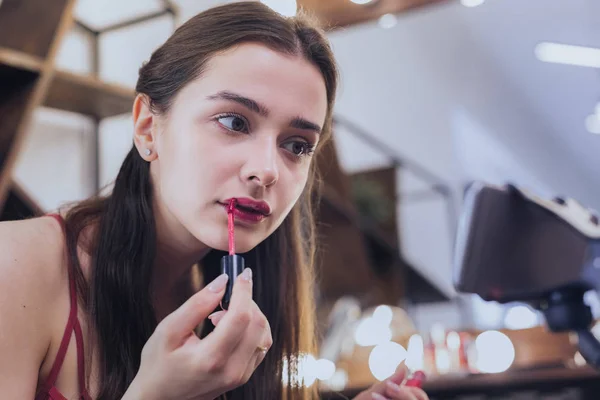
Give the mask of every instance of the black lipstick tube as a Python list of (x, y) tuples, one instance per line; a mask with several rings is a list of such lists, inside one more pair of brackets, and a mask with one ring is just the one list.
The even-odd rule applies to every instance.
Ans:
[(233, 287), (238, 275), (242, 273), (245, 267), (245, 261), (243, 257), (237, 254), (227, 255), (221, 258), (221, 272), (227, 274), (229, 278), (227, 284), (225, 292), (221, 302), (221, 307), (223, 310), (227, 310), (229, 306), (233, 289)]

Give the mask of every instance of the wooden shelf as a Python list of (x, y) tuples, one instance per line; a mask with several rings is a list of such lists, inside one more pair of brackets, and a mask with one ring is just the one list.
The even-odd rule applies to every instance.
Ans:
[[(18, 197), (12, 189), (12, 172), (18, 153), (23, 146), (25, 135), (35, 109), (40, 106), (47, 92), (53, 72), (52, 68), (62, 39), (72, 23), (72, 16), (75, 0), (1, 0), (0, 5), (0, 184), (0, 211), (8, 197), (11, 202)], [(20, 203), (15, 200), (14, 204)]]
[(375, 20), (383, 15), (388, 13), (395, 14), (403, 13), (418, 9), (422, 7), (448, 2), (448, 0), (414, 0), (392, 1), (374, 1), (368, 4), (355, 4), (346, 0), (298, 0), (298, 6), (309, 11), (312, 14), (322, 23), (330, 29), (340, 28)]
[(61, 27), (65, 10), (70, 11), (74, 2), (70, 0), (3, 0), (0, 4), (0, 46), (21, 51), (34, 56), (45, 58), (49, 56), (53, 41), (56, 37), (60, 37), (62, 32)]
[[(22, 121), (27, 112), (26, 106), (35, 91), (39, 78), (40, 74), (26, 70), (17, 68), (11, 65), (0, 64), (0, 159), (0, 184), (4, 178), (9, 179), (9, 177), (5, 177), (2, 172), (9, 159), (10, 152), (16, 140), (23, 128)], [(2, 196), (0, 192), (0, 204)]]
[(55, 71), (44, 104), (45, 106), (86, 115), (99, 119), (131, 112), (135, 94), (134, 90), (125, 88), (118, 85), (106, 83), (94, 77), (75, 74), (67, 71)]
[(593, 379), (600, 379), (600, 373), (590, 367), (574, 368), (555, 368), (546, 368), (510, 371), (497, 374), (474, 374), (462, 377), (454, 377), (436, 378), (425, 384), (424, 389), (428, 391), (443, 392), (454, 391), (477, 390), (508, 386), (520, 386), (534, 384), (539, 384), (547, 382)]
[(43, 64), (43, 60), (38, 57), (27, 54), (19, 51), (13, 50), (8, 48), (0, 47), (0, 65), (10, 67), (19, 70), (34, 72), (39, 73), (42, 69)]
[[(380, 259), (387, 259), (389, 263), (395, 263), (396, 267), (401, 266), (404, 270), (403, 278), (405, 287), (404, 297), (414, 304), (421, 303), (450, 301), (449, 297), (437, 288), (416, 268), (403, 259), (397, 244), (397, 237), (384, 230), (372, 220), (361, 215), (355, 208), (348, 199), (341, 197), (336, 190), (324, 184), (322, 190), (322, 202), (330, 206), (332, 210), (356, 227), (364, 238), (364, 242), (373, 259), (375, 255)], [(378, 268), (377, 264), (373, 264), (373, 268)]]

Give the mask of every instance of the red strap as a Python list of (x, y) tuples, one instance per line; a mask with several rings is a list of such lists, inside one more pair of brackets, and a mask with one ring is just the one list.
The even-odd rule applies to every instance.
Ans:
[(74, 329), (75, 327), (75, 333), (77, 348), (77, 356), (78, 376), (79, 386), (82, 393), (86, 393), (85, 388), (85, 375), (84, 344), (82, 331), (81, 326), (78, 319), (76, 319)]
[(68, 346), (70, 341), (77, 315), (77, 307), (73, 308), (72, 304), (67, 324), (65, 328), (62, 340), (55, 360), (51, 370), (45, 383), (46, 387), (52, 387), (56, 382), (57, 377), (65, 358)]
[[(51, 388), (55, 385), (58, 375), (63, 363), (71, 337), (73, 331), (75, 331), (75, 335), (77, 347), (78, 379), (81, 392), (84, 399), (89, 399), (85, 385), (85, 377), (84, 346), (82, 330), (77, 315), (77, 297), (75, 281), (72, 277), (69, 264), (68, 272), (69, 280), (70, 302), (70, 312), (68, 320), (57, 355), (49, 375), (44, 384), (44, 388)], [(64, 232), (66, 233), (64, 221), (61, 215), (57, 214), (51, 214), (47, 216), (55, 218), (59, 223)]]

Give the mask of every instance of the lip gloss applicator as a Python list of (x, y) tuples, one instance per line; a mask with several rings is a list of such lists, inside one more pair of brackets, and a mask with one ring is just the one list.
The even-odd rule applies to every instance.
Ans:
[(234, 216), (234, 211), (237, 204), (237, 199), (230, 199), (227, 209), (228, 219), (228, 224), (229, 254), (221, 258), (221, 272), (227, 274), (229, 278), (223, 298), (221, 302), (221, 306), (223, 310), (227, 310), (229, 305), (235, 280), (240, 273), (245, 269), (245, 262), (242, 256), (235, 254)]

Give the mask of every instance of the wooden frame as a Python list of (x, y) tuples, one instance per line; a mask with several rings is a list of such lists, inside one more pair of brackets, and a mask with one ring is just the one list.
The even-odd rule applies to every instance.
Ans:
[[(95, 121), (95, 136), (94, 173), (95, 187), (99, 189), (98, 125), (101, 119), (130, 112), (135, 94), (134, 90), (101, 81), (98, 76), (99, 63), (98, 40), (102, 33), (123, 26), (129, 26), (143, 21), (138, 18), (101, 31), (95, 31), (82, 22), (72, 20), (75, 0), (4, 0), (0, 5), (0, 108), (0, 216), (7, 198), (11, 196), (11, 204), (15, 204), (14, 197), (24, 196), (24, 191), (12, 182), (12, 171), (35, 109), (42, 106), (73, 112), (89, 116)], [(93, 70), (91, 75), (80, 75), (66, 71), (56, 70), (55, 57), (62, 40), (73, 22), (93, 38)], [(31, 206), (29, 215), (37, 215), (44, 211), (27, 196), (20, 204)], [(169, 14), (176, 18), (178, 9), (171, 1), (163, 0), (165, 10), (160, 15)], [(142, 20), (156, 17), (152, 15)]]
[(348, 0), (297, 0), (299, 8), (304, 9), (314, 16), (328, 29), (333, 30), (367, 22), (375, 20), (386, 14), (400, 14), (449, 1), (447, 0), (374, 0), (366, 4), (356, 4)]

